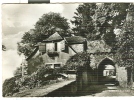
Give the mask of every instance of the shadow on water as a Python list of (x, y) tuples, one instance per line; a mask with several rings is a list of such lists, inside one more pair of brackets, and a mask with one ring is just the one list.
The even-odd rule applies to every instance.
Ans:
[(76, 82), (72, 83), (63, 87), (52, 92), (44, 96), (45, 97), (76, 97), (81, 96), (92, 95), (96, 93), (99, 93), (107, 89), (108, 88), (104, 85), (92, 85), (88, 87), (87, 87), (82, 90), (78, 92), (74, 93), (71, 92), (71, 87), (76, 84), (74, 83)]

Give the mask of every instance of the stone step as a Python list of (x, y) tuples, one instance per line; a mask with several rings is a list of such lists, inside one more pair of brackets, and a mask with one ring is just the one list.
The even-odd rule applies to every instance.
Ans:
[(112, 87), (107, 87), (108, 90), (117, 90), (118, 88), (114, 86), (110, 86)]
[(115, 86), (115, 84), (110, 83), (108, 84), (104, 84), (107, 86)]

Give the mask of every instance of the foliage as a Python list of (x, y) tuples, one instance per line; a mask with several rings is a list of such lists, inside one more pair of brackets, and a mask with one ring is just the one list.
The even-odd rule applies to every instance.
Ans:
[(22, 74), (22, 67), (18, 67), (14, 72), (14, 76), (21, 76)]
[(133, 68), (134, 64), (134, 23), (133, 25), (134, 21), (134, 4), (130, 4), (129, 7), (125, 22), (123, 26), (122, 31), (123, 32), (118, 38), (118, 42), (117, 47), (118, 45), (117, 53), (118, 57), (117, 55), (118, 64), (121, 66), (126, 67), (127, 73), (127, 81), (129, 86), (131, 86), (132, 79), (134, 79), (134, 78), (133, 74), (134, 76), (133, 70), (134, 72), (134, 66)]
[(38, 70), (30, 75), (26, 76), (20, 79), (23, 80), (21, 82), (21, 86), (20, 87), (26, 88), (24, 87), (30, 88), (30, 89), (35, 87), (38, 86), (49, 84), (47, 83), (51, 80), (56, 80), (58, 78), (58, 74), (60, 70), (60, 69), (55, 70), (57, 69), (52, 69), (45, 67), (40, 67)]
[(88, 41), (87, 45), (88, 47), (87, 52), (90, 53), (104, 52), (110, 52), (111, 51), (111, 47), (107, 45), (106, 44), (104, 40), (95, 40), (93, 41)]
[(23, 36), (21, 41), (17, 43), (17, 45), (18, 53), (21, 54), (22, 53), (26, 56), (30, 55), (33, 51), (34, 49), (34, 45), (36, 44), (34, 40), (35, 40), (35, 36), (32, 29), (30, 31), (26, 32), (25, 33)]
[(5, 80), (3, 84), (3, 91), (2, 89), (3, 93), (4, 98), (6, 96), (10, 96), (19, 91), (19, 87), (17, 86), (15, 82), (16, 80), (16, 78), (15, 77), (11, 77), (13, 78), (7, 79)]
[(69, 59), (68, 60), (66, 63), (66, 66), (64, 67), (67, 67), (67, 70), (78, 70), (79, 68), (82, 69), (80, 68), (85, 69), (89, 68), (90, 64), (90, 54), (85, 52), (81, 53), (78, 53), (73, 56)]
[(133, 25), (134, 21), (134, 16), (133, 18), (134, 12), (134, 6), (132, 3), (129, 7), (127, 15), (126, 20), (122, 29), (123, 31), (123, 32), (120, 36), (118, 40), (118, 48), (117, 52), (119, 56), (118, 56), (121, 61), (124, 62), (125, 66), (126, 64), (128, 68), (130, 66), (131, 68), (134, 64), (133, 61), (134, 63), (133, 59), (134, 61), (134, 44), (133, 46), (134, 40), (134, 23)]
[(2, 45), (2, 50), (5, 51), (6, 51), (6, 46), (4, 45)]
[(33, 46), (36, 44), (39, 42), (40, 42), (44, 39), (45, 39), (51, 35), (52, 34), (58, 31), (60, 31), (60, 34), (63, 36), (65, 36), (69, 34), (65, 34), (69, 31), (69, 23), (68, 23), (66, 18), (62, 17), (59, 13), (55, 13), (51, 12), (49, 13), (43, 14), (36, 23), (34, 29), (32, 29), (27, 32), (25, 32), (25, 33), (22, 38), (22, 39), (18, 44), (18, 52), (19, 54), (23, 53), (25, 56), (29, 56), (33, 51), (35, 47)]
[(41, 84), (45, 84), (43, 83), (46, 82), (50, 80), (56, 80), (57, 79), (59, 75), (58, 74), (62, 72), (62, 68), (57, 69), (53, 69), (45, 67), (42, 67), (38, 69), (37, 73), (38, 81), (42, 82), (41, 83)]
[(129, 3), (100, 3), (102, 4), (88, 3), (90, 4), (85, 4), (79, 5), (79, 6), (76, 10), (74, 18), (74, 20), (70, 22), (73, 22), (71, 23), (76, 25), (75, 26), (72, 30), (75, 32), (73, 33), (78, 33), (78, 35), (80, 35), (87, 38), (87, 39), (94, 40), (103, 39), (108, 45), (112, 46), (116, 43), (115, 38), (115, 34), (114, 36), (113, 30), (116, 28), (118, 28), (123, 25), (127, 12), (128, 7)]
[(23, 77), (23, 80), (21, 77), (22, 82), (21, 80), (21, 87), (25, 88), (24, 87), (31, 89), (35, 87), (36, 87), (38, 80), (37, 79), (37, 75), (33, 73), (32, 75), (27, 76)]
[(75, 32), (73, 33), (78, 33), (75, 35), (80, 35), (84, 37), (85, 37), (90, 33), (88, 32), (92, 32), (94, 29), (94, 27), (92, 27), (93, 23), (91, 16), (93, 16), (93, 15), (95, 12), (96, 4), (94, 3), (89, 3), (91, 4), (87, 4), (79, 5), (77, 9), (76, 10), (74, 18), (73, 16), (74, 20), (71, 20), (72, 24), (76, 25), (75, 26), (72, 30)]
[(29, 60), (28, 61), (28, 70), (27, 71), (29, 75), (32, 74), (32, 73), (37, 71), (39, 67), (40, 68), (44, 63), (43, 62), (42, 56), (41, 58), (41, 55), (37, 55), (36, 57), (32, 58)]
[(66, 18), (62, 17), (61, 16), (59, 13), (55, 13), (51, 12), (47, 14), (43, 14), (43, 16), (36, 22), (35, 26), (35, 30), (37, 34), (44, 34), (44, 32), (47, 34), (52, 34), (58, 29), (56, 28), (63, 30), (63, 31), (67, 31), (69, 28), (69, 26)]

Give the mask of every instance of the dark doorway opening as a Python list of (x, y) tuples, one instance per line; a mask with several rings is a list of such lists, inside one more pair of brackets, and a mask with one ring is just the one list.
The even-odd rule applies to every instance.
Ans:
[(105, 60), (102, 60), (98, 66), (97, 77), (98, 75), (98, 80), (99, 84), (104, 84), (115, 83), (116, 81), (116, 71), (115, 64), (111, 59), (107, 58), (103, 59)]

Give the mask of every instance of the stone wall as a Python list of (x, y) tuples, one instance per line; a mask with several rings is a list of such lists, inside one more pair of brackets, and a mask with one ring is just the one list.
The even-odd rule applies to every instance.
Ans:
[(104, 52), (100, 53), (91, 53), (90, 56), (90, 61), (91, 59), (90, 63), (90, 67), (94, 69), (97, 68), (101, 61), (102, 61), (106, 58), (107, 58), (113, 61), (114, 62), (115, 62), (114, 59), (114, 54), (112, 53), (107, 52)]
[(53, 58), (57, 58), (55, 59), (57, 60), (53, 59), (46, 54), (48, 53), (43, 54), (42, 56), (44, 64), (46, 63), (50, 63), (61, 62), (64, 66), (66, 62), (70, 57), (70, 55), (66, 53), (62, 52), (61, 52), (58, 54), (60, 55)]
[(117, 80), (119, 81), (119, 85), (122, 87), (127, 87), (127, 69), (126, 71), (125, 67), (118, 67), (117, 70)]
[[(113, 53), (105, 52), (101, 52), (103, 53), (92, 53), (89, 55), (87, 56), (90, 56), (90, 65), (84, 68), (86, 69), (82, 70), (84, 69), (80, 70), (79, 68), (80, 72), (77, 73), (77, 79), (76, 77), (77, 82), (78, 90), (82, 90), (84, 87), (89, 86), (93, 84), (97, 84), (99, 81), (98, 82), (99, 78), (99, 77), (97, 73), (98, 73), (98, 67), (102, 61), (104, 61), (106, 58), (111, 61), (108, 63), (111, 64), (115, 66), (116, 73), (116, 77), (115, 77), (121, 87), (127, 87), (127, 69), (126, 71), (125, 67), (119, 66), (117, 62), (119, 61), (115, 59), (115, 56), (117, 56)], [(90, 70), (87, 69), (89, 68)]]

